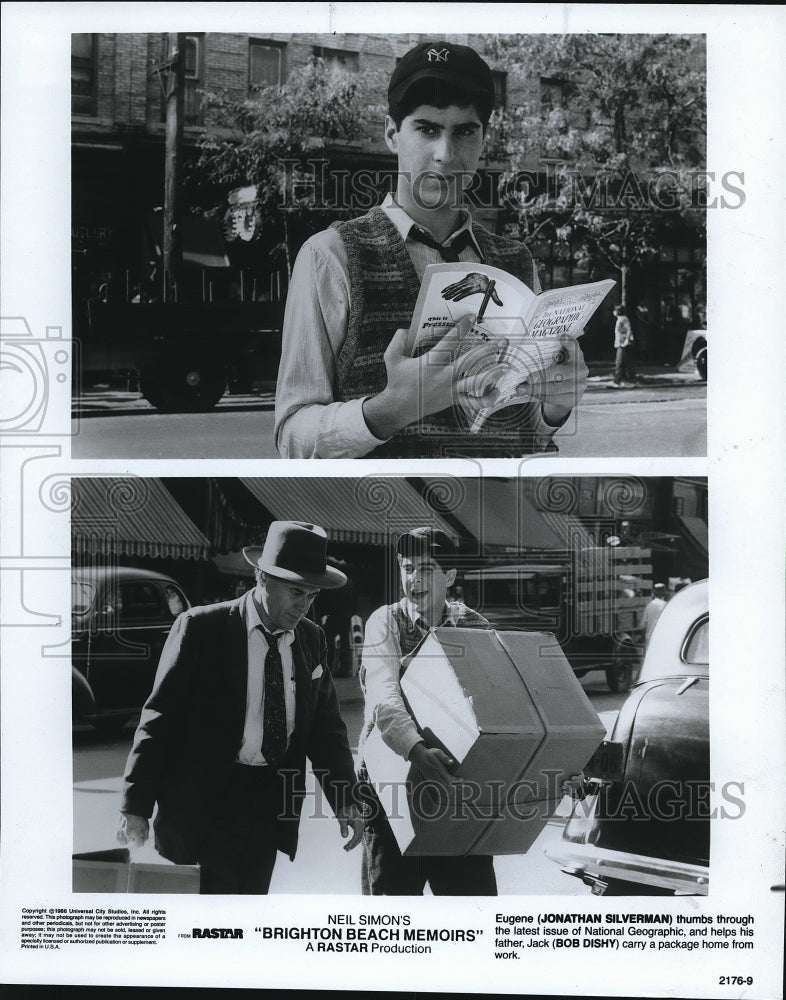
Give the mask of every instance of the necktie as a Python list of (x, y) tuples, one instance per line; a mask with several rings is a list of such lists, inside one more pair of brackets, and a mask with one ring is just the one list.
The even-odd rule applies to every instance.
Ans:
[(263, 737), (261, 751), (269, 765), (275, 766), (282, 760), (287, 748), (287, 729), (284, 687), (283, 666), (278, 645), (280, 635), (273, 635), (260, 626), (268, 644), (264, 667)]
[(460, 252), (473, 242), (469, 230), (463, 230), (454, 238), (449, 246), (445, 246), (437, 242), (431, 234), (412, 225), (409, 234), (410, 238), (417, 241), (438, 251), (445, 262), (458, 262)]

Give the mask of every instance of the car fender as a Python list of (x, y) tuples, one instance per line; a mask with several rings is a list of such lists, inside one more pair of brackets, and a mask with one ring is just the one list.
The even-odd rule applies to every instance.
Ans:
[(96, 704), (94, 695), (89, 683), (84, 676), (76, 667), (72, 666), (72, 718), (87, 718), (96, 715)]

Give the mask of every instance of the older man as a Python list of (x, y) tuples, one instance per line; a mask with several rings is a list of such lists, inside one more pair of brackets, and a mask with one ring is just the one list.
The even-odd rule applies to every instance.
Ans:
[(347, 577), (326, 563), (327, 536), (321, 527), (297, 522), (273, 522), (263, 548), (248, 547), (243, 554), (255, 568), (256, 587), (236, 601), (188, 610), (177, 619), (164, 647), (152, 691), (143, 710), (125, 772), (118, 838), (121, 843), (143, 844), (149, 835), (148, 819), (158, 805), (154, 826), (157, 850), (173, 862), (200, 865), (202, 893), (267, 894), (278, 850), (295, 859), (307, 756), (345, 836), (352, 832), (347, 851), (360, 843), (363, 825), (352, 803), (355, 781), (353, 760), (327, 660), (323, 631), (305, 617), (320, 589), (343, 587)]

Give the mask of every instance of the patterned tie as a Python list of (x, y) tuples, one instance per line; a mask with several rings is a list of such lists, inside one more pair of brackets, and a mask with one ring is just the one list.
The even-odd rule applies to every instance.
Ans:
[(260, 626), (268, 644), (264, 667), (264, 693), (262, 753), (268, 765), (275, 766), (282, 760), (287, 748), (287, 726), (284, 687), (283, 665), (277, 642), (283, 633), (271, 634)]
[(454, 238), (449, 246), (445, 246), (437, 242), (430, 233), (413, 226), (408, 234), (410, 238), (438, 251), (445, 262), (458, 262), (460, 252), (473, 243), (469, 230), (463, 230)]

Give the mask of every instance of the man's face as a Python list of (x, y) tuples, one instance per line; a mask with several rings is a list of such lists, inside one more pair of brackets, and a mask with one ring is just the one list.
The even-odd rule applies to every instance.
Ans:
[(272, 628), (289, 630), (294, 628), (308, 612), (314, 600), (319, 593), (319, 588), (311, 587), (305, 584), (290, 582), (265, 574), (260, 574), (255, 595), (259, 604), (266, 613)]
[(391, 117), (387, 115), (385, 134), (388, 147), (397, 154), (400, 180), (416, 203), (423, 208), (460, 207), (462, 190), (469, 186), (477, 168), (483, 145), (483, 127), (477, 112), (472, 106), (467, 107), (451, 106), (441, 109), (427, 105), (421, 105), (403, 119), (399, 130)]
[(456, 569), (444, 571), (435, 560), (427, 556), (400, 556), (399, 561), (401, 584), (405, 596), (418, 613), (424, 617), (429, 624), (434, 626), (440, 623), (448, 589), (455, 581)]

